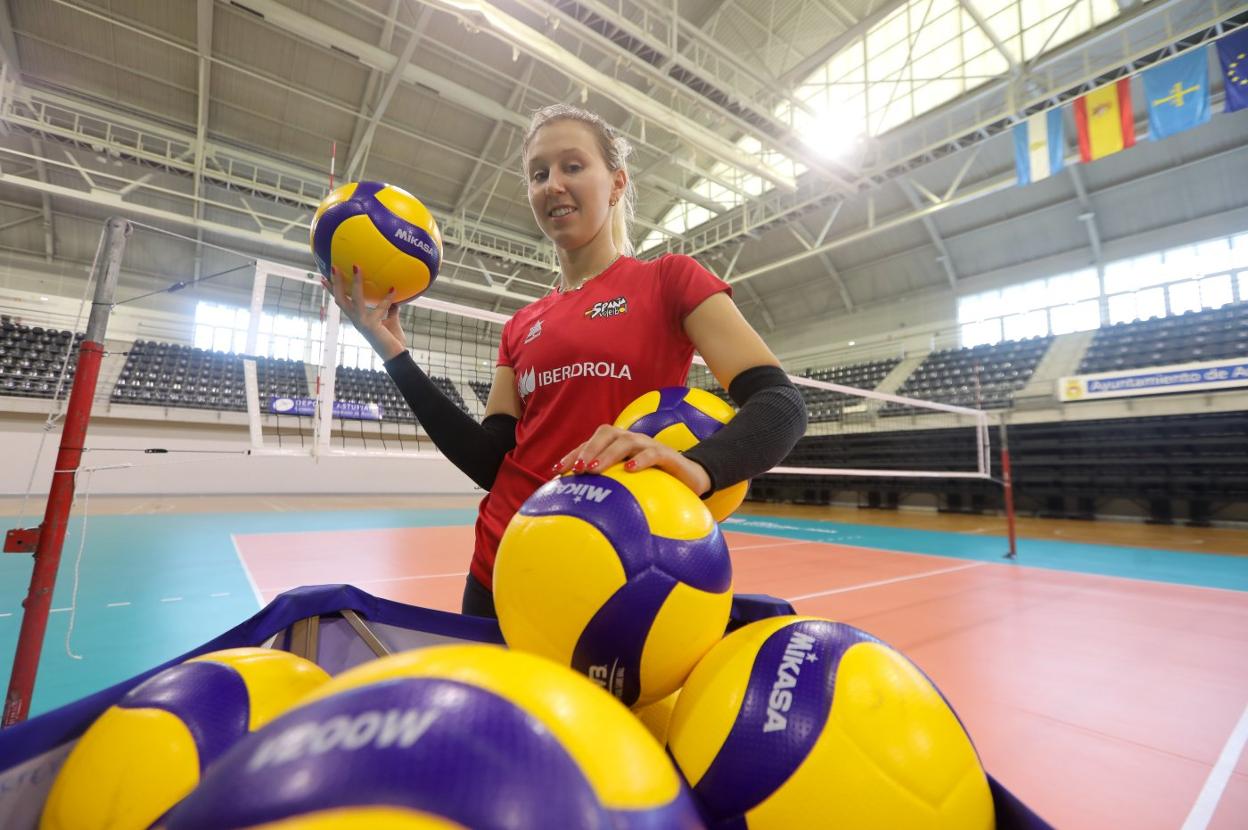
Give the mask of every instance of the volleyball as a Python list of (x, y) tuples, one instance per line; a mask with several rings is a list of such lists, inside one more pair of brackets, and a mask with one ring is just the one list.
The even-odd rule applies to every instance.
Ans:
[(205, 770), (242, 737), (272, 720), (329, 678), (327, 673), (312, 662), (283, 651), (259, 648), (238, 648), (202, 655), (160, 672), (134, 688), (93, 722), (71, 751), (52, 786), (40, 822), (41, 830), (89, 830), (93, 828), (148, 827), (196, 786)]
[(436, 221), (421, 201), (403, 189), (380, 182), (351, 182), (334, 189), (321, 203), (312, 219), (310, 239), (313, 254), (321, 274), (333, 280), (332, 267), (336, 267), (350, 294), (354, 265), (363, 277), (363, 296), (368, 303), (379, 303), (394, 287), (396, 303), (407, 302), (423, 294), (436, 279), (442, 258), (443, 242)]
[(296, 709), (236, 745), (212, 770), (198, 789), (169, 815), (166, 830), (229, 827), (336, 828), (425, 827), (518, 828), (701, 827), (697, 809), (670, 760), (638, 721), (619, 703), (574, 672), (538, 657), (489, 645), (447, 645), (414, 650), (371, 661), (342, 673)]
[(752, 623), (725, 637), (694, 669), (677, 700), (669, 730), (668, 749), (705, 809), (714, 820), (742, 821), (753, 830), (810, 826), (810, 816), (818, 816), (820, 826), (878, 830), (930, 828), (942, 830), (988, 830), (994, 826), (993, 801), (977, 753), (955, 713), (927, 677), (903, 655), (861, 630), (845, 624), (809, 617), (785, 616)]
[(651, 734), (660, 745), (666, 746), (667, 742), (671, 718), (679, 694), (679, 690), (658, 701), (633, 710), (634, 714)]
[[(647, 435), (678, 451), (687, 450), (716, 432), (736, 414), (732, 406), (712, 393), (698, 388), (666, 387), (642, 395), (627, 406), (616, 419), (614, 426)], [(717, 522), (725, 519), (741, 505), (748, 490), (749, 481), (741, 481), (717, 491), (703, 501)]]
[(494, 570), (494, 601), (502, 632), (509, 647), (542, 655), (588, 676), (629, 706), (645, 706), (677, 690), (697, 661), (723, 636), (730, 614), (732, 574), (726, 543), (710, 513), (685, 485), (657, 468), (628, 473), (617, 464), (601, 473), (559, 477), (540, 488), (515, 513), (500, 542)]

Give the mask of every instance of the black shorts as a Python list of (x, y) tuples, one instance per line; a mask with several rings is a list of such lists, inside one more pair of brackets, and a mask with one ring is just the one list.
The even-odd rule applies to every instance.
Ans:
[(462, 600), (461, 612), (466, 615), (482, 617), (497, 618), (492, 594), (472, 573), (468, 573)]

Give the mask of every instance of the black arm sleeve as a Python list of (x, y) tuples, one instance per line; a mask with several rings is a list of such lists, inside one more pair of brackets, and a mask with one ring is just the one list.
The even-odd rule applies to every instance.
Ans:
[(733, 419), (716, 433), (683, 453), (705, 468), (711, 480), (711, 487), (704, 496), (730, 485), (764, 473), (785, 458), (805, 432), (807, 424), (806, 404), (798, 391), (780, 367), (763, 365), (753, 367), (738, 374), (729, 385), (729, 394), (740, 407)]
[(439, 449), (462, 471), (484, 489), (489, 490), (492, 486), (505, 455), (516, 446), (515, 431), (517, 420), (514, 416), (503, 414), (490, 415), (480, 424), (451, 401), (416, 364), (409, 352), (405, 351), (385, 362), (384, 366), (420, 423)]

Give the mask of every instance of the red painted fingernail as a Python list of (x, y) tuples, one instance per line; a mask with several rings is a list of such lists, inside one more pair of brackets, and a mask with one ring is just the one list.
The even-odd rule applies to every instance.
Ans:
[(630, 460), (626, 462), (624, 466), (626, 470), (631, 471), (635, 469), (637, 464), (636, 460)]
[(575, 472), (582, 472), (585, 468), (585, 464), (583, 460), (579, 459), (574, 463), (573, 468)]
[(599, 462), (596, 458), (589, 463), (588, 468), (590, 471), (595, 469), (599, 466)]

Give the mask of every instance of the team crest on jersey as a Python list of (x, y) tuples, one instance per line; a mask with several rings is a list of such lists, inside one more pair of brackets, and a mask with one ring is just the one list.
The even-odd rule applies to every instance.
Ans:
[(625, 314), (628, 310), (627, 298), (623, 295), (613, 299), (596, 303), (589, 309), (585, 312), (585, 316), (591, 319), (613, 317)]
[(526, 371), (522, 371), (517, 378), (517, 391), (522, 401), (536, 390), (536, 383), (535, 370), (531, 367)]
[(542, 331), (542, 320), (538, 320), (532, 325), (523, 342), (524, 344), (528, 344), (539, 337)]

